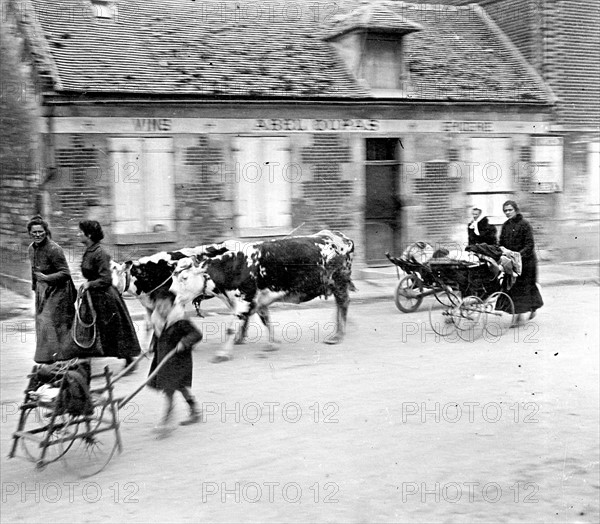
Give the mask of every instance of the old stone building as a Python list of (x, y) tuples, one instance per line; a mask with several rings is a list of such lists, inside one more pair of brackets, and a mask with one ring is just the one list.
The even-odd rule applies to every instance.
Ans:
[(495, 223), (502, 223), (501, 203), (510, 197), (529, 203), (532, 188), (557, 179), (558, 155), (537, 169), (532, 162), (544, 147), (554, 150), (555, 136), (551, 131), (555, 96), (535, 70), (483, 9), (473, 6), (448, 8), (440, 15), (439, 6), (377, 0), (362, 2), (240, 2), (171, 0), (114, 2), (107, 0), (23, 0), (14, 9), (40, 92), (40, 129), (43, 172), (39, 186), (41, 206), (61, 244), (74, 247), (78, 221), (91, 216), (103, 223), (114, 258), (122, 260), (151, 252), (229, 238), (250, 239), (309, 233), (325, 228), (342, 230), (356, 241), (358, 265), (380, 264), (386, 251), (400, 252), (407, 243), (417, 240), (442, 243), (466, 241), (465, 225), (470, 204), (480, 203)]
[[(556, 96), (549, 133), (552, 138), (536, 139), (533, 160), (540, 169), (552, 161), (560, 160), (562, 168), (553, 178), (541, 181), (540, 186), (532, 188), (529, 197), (529, 209), (547, 246), (552, 246), (557, 257), (575, 260), (599, 258), (598, 243), (600, 216), (600, 3), (595, 0), (482, 0), (477, 2), (497, 24), (544, 80)], [(447, 0), (446, 4), (463, 5), (471, 4), (472, 0)]]

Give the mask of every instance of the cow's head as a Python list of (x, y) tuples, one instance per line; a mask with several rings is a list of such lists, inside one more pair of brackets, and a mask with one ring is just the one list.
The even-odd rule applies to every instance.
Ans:
[(167, 283), (171, 277), (174, 266), (169, 253), (160, 253), (151, 257), (144, 257), (131, 263), (131, 267), (130, 271), (131, 277), (130, 290), (138, 296), (145, 294), (149, 294), (162, 285)]
[(210, 280), (207, 270), (207, 265), (206, 260), (193, 254), (193, 256), (179, 259), (173, 273), (173, 278), (170, 291), (177, 295), (176, 302), (182, 304), (186, 304), (193, 301), (196, 297), (206, 295), (210, 290), (208, 289)]

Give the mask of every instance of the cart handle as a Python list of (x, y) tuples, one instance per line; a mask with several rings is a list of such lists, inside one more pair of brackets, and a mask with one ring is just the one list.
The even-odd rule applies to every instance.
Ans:
[(175, 348), (168, 353), (162, 360), (153, 372), (147, 377), (146, 381), (139, 386), (136, 390), (122, 400), (121, 401), (118, 406), (119, 409), (123, 408), (130, 401), (149, 383), (152, 378), (154, 378), (159, 371), (167, 362), (172, 356), (176, 354), (178, 348)]
[(114, 377), (111, 382), (114, 384), (115, 383), (126, 375), (130, 370), (136, 366), (141, 359), (145, 357), (148, 358), (149, 352), (144, 352), (142, 351), (140, 355), (137, 357), (126, 367), (119, 373)]

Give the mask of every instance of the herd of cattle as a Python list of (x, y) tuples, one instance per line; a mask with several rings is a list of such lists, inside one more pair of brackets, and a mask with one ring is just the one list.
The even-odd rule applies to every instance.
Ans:
[(138, 297), (148, 312), (152, 310), (151, 294), (160, 288), (170, 289), (177, 297), (175, 301), (183, 305), (193, 302), (198, 312), (200, 302), (205, 299), (216, 297), (224, 301), (234, 316), (228, 329), (225, 344), (216, 354), (214, 362), (231, 359), (233, 344), (243, 342), (250, 318), (255, 312), (267, 328), (270, 341), (274, 341), (268, 306), (278, 301), (293, 303), (306, 302), (318, 297), (334, 296), (337, 308), (336, 333), (325, 342), (333, 344), (340, 342), (344, 338), (349, 299), (349, 292), (355, 290), (351, 279), (352, 259), (354, 251), (354, 242), (340, 232), (324, 230), (313, 235), (288, 237), (283, 239), (246, 243), (229, 240), (225, 242), (160, 253), (119, 264), (113, 261), (113, 282), (122, 294), (129, 293)]

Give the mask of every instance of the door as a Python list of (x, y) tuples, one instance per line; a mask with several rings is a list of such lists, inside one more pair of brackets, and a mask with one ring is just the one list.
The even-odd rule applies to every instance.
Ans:
[(365, 229), (366, 262), (372, 266), (389, 264), (384, 252), (395, 254), (400, 243), (399, 204), (399, 162), (397, 158), (397, 152), (399, 140), (395, 138), (368, 138), (366, 142), (366, 156)]

